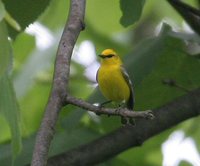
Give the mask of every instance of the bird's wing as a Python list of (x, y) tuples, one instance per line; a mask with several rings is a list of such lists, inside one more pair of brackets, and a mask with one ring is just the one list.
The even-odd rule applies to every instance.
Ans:
[(128, 74), (126, 70), (122, 65), (121, 67), (121, 71), (124, 78), (129, 87), (130, 91), (130, 96), (128, 101), (127, 102), (127, 107), (132, 110), (133, 110), (134, 104), (134, 99), (133, 86)]

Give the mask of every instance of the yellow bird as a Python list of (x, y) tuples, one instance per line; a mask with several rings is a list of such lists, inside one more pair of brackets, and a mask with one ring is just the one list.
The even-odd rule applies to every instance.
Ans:
[[(102, 93), (108, 100), (120, 103), (122, 103), (126, 104), (127, 108), (131, 110), (133, 110), (134, 104), (134, 97), (132, 85), (131, 81), (125, 69), (122, 64), (122, 62), (120, 58), (114, 50), (110, 49), (106, 49), (99, 55), (101, 59), (101, 64), (100, 68), (99, 68), (96, 76), (99, 87), (99, 88)], [(122, 118), (122, 123), (127, 123), (127, 119), (126, 118)], [(130, 118), (130, 123), (133, 123)]]

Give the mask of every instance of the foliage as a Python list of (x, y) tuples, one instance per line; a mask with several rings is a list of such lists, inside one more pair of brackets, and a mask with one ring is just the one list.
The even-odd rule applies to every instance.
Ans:
[[(167, 86), (162, 83), (162, 79), (173, 79), (180, 85), (191, 90), (200, 87), (200, 76), (199, 72), (200, 64), (199, 58), (195, 57), (199, 55), (200, 38), (189, 31), (183, 25), (183, 20), (175, 10), (165, 1), (161, 4), (159, 0), (146, 1), (142, 0), (138, 1), (94, 0), (96, 1), (87, 1), (86, 14), (86, 29), (81, 34), (75, 49), (84, 59), (91, 58), (85, 50), (80, 52), (79, 47), (84, 41), (88, 40), (92, 42), (97, 54), (106, 48), (113, 48), (122, 56), (129, 74), (134, 83), (134, 87), (136, 98), (136, 110), (152, 109), (163, 105), (179, 96), (183, 95), (185, 92), (179, 89)], [(10, 0), (2, 0), (0, 4), (0, 111), (0, 155), (0, 160), (1, 164), (6, 166), (11, 164), (11, 158), (17, 156), (14, 165), (24, 165), (30, 163), (36, 133), (39, 126), (51, 87), (54, 59), (60, 36), (68, 14), (69, 2), (64, 0), (37, 0), (37, 2), (18, 0), (14, 3)], [(56, 134), (50, 150), (50, 156), (60, 153), (84, 143), (88, 142), (121, 126), (119, 117), (98, 117), (85, 111), (72, 106), (66, 106), (62, 111), (59, 117)], [(141, 147), (128, 150), (108, 161), (101, 165), (150, 165), (161, 165), (162, 161), (161, 145), (174, 130), (183, 130), (187, 136), (192, 137), (196, 142), (197, 148), (200, 148), (198, 140), (200, 131), (197, 127), (199, 118), (195, 118), (185, 122), (159, 135), (148, 141)], [(71, 65), (70, 94), (85, 99), (91, 102), (100, 102), (104, 100), (97, 88), (94, 88), (94, 77), (86, 77), (85, 71), (94, 70), (89, 67), (96, 63), (96, 57), (89, 59), (90, 63), (81, 63), (77, 60), (78, 56), (74, 55)], [(47, 39), (39, 43), (43, 38), (41, 32), (39, 37), (27, 30), (23, 30), (35, 21), (37, 21), (37, 25), (45, 27), (48, 34)], [(197, 1), (188, 0), (186, 1), (194, 6), (198, 4)], [(20, 137), (22, 137), (22, 149), (20, 155), (21, 143)], [(18, 24), (22, 30), (16, 27)], [(9, 148), (12, 143), (12, 150)], [(12, 24), (13, 20), (16, 24)]]
[[(123, 14), (120, 20), (120, 23), (124, 26), (126, 27), (127, 26), (131, 25), (140, 18), (142, 11), (145, 1), (145, 0), (136, 1), (130, 0), (126, 1), (120, 0), (120, 6)], [(132, 12), (133, 11), (135, 12)]]
[(19, 109), (16, 97), (10, 77), (10, 73), (12, 66), (12, 61), (13, 57), (10, 44), (8, 40), (8, 35), (7, 31), (6, 26), (3, 20), (1, 21), (0, 22), (0, 37), (1, 35), (0, 42), (1, 42), (3, 47), (0, 52), (0, 63), (1, 67), (0, 80), (0, 113), (2, 113), (5, 117), (9, 125), (11, 131), (12, 139), (12, 155), (14, 159), (18, 153), (19, 154), (21, 147), (21, 133), (19, 125), (20, 118), (19, 117)]

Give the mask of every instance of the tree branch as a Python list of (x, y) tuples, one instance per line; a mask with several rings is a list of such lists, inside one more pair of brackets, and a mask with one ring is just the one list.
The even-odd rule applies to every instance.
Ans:
[(154, 110), (155, 119), (151, 120), (151, 121), (143, 119), (136, 120), (136, 127), (132, 126), (128, 125), (129, 126), (122, 127), (111, 133), (89, 143), (73, 149), (59, 155), (53, 157), (48, 160), (48, 166), (57, 166), (55, 165), (64, 166), (68, 165), (73, 166), (79, 166), (79, 165), (83, 166), (87, 165), (87, 166), (96, 164), (104, 161), (120, 153), (129, 148), (139, 146), (145, 141), (154, 136), (165, 130), (170, 128), (185, 120), (200, 115), (200, 89), (189, 92), (184, 96), (180, 97), (165, 105), (160, 108)]
[(71, 96), (67, 96), (66, 99), (66, 100), (68, 104), (72, 104), (79, 107), (93, 112), (97, 114), (98, 115), (104, 114), (109, 115), (120, 116), (134, 118), (138, 118), (153, 119), (154, 117), (153, 112), (149, 110), (145, 111), (136, 111), (128, 110), (127, 108), (123, 108), (111, 109), (100, 107), (93, 105), (80, 99), (75, 98)]
[(46, 107), (44, 116), (39, 130), (36, 139), (33, 155), (32, 162), (31, 166), (42, 166), (46, 165), (47, 158), (50, 145), (51, 141), (53, 138), (55, 126), (58, 116), (59, 112), (65, 103), (65, 97), (67, 94), (67, 88), (69, 80), (70, 62), (73, 49), (74, 46), (80, 32), (83, 28), (84, 23), (83, 23), (85, 11), (85, 0), (71, 0), (70, 9), (68, 20), (63, 32), (59, 45), (56, 57), (55, 68), (52, 90)]
[[(44, 116), (37, 136), (32, 159), (32, 166), (42, 166), (46, 165), (50, 143), (53, 138), (55, 126), (58, 116), (58, 114), (62, 107), (67, 104), (71, 104), (102, 114), (117, 115), (131, 117), (150, 117), (149, 111), (144, 113), (138, 112), (132, 112), (126, 109), (117, 110), (113, 109), (99, 108), (81, 100), (69, 96), (67, 90), (69, 79), (70, 64), (72, 52), (74, 46), (80, 32), (84, 27), (83, 18), (84, 20), (85, 6), (85, 0), (71, 0), (70, 10), (67, 24), (65, 26), (58, 49), (56, 57), (55, 68), (52, 90), (46, 107)], [(109, 158), (131, 147), (141, 145), (144, 141), (162, 131), (188, 118), (196, 116), (200, 112), (196, 112), (199, 108), (194, 106), (200, 105), (200, 101), (196, 100), (196, 96), (200, 97), (200, 89), (195, 92), (192, 92), (185, 96), (178, 99), (159, 109), (155, 110), (156, 119), (149, 121), (142, 119), (136, 121), (137, 125), (136, 127), (130, 126), (125, 126), (110, 134), (88, 144), (77, 148), (58, 156), (56, 156), (50, 159), (49, 165), (89, 165), (97, 163)], [(193, 108), (189, 111), (186, 111), (190, 108)]]
[(194, 8), (179, 0), (167, 0), (176, 10), (185, 20), (191, 27), (196, 33), (200, 35), (200, 10)]

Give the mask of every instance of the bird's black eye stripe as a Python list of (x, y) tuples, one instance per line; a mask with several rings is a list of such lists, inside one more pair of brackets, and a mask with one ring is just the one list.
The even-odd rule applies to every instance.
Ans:
[(105, 58), (110, 58), (114, 56), (113, 54), (108, 54), (110, 55), (105, 56)]
[(105, 58), (110, 58), (116, 55), (113, 54), (109, 54), (105, 56), (106, 55), (102, 55), (100, 54), (99, 56), (104, 59)]

